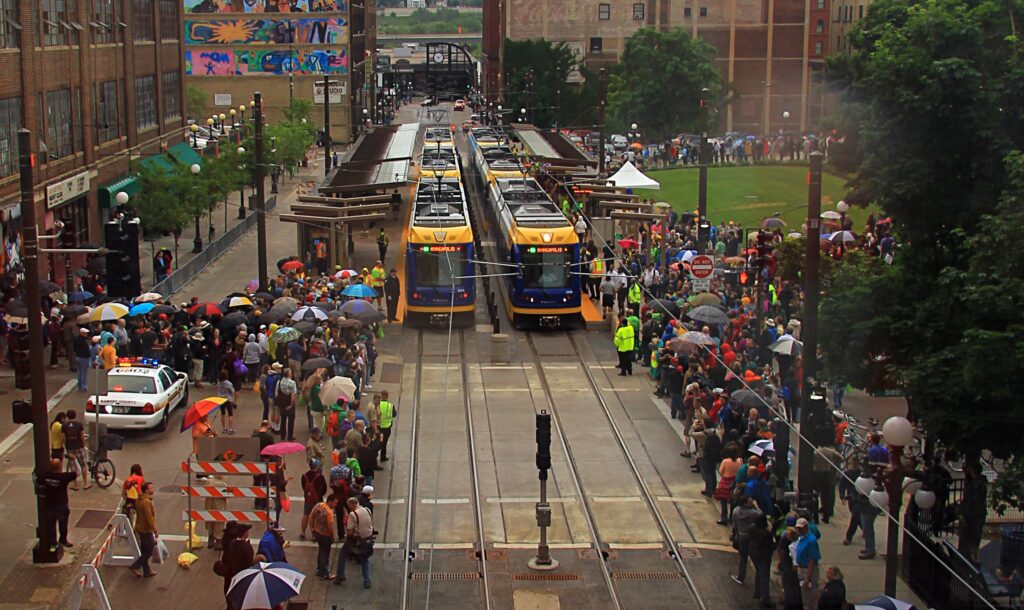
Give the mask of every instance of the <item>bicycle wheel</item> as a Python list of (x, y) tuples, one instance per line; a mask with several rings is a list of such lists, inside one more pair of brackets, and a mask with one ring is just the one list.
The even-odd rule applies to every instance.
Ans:
[(102, 488), (108, 488), (114, 481), (116, 472), (114, 464), (108, 459), (104, 458), (96, 461), (92, 474), (97, 484)]

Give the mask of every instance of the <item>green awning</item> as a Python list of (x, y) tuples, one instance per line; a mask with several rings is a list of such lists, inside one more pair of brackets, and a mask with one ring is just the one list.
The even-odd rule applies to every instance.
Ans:
[(173, 170), (172, 160), (162, 153), (158, 155), (153, 155), (145, 157), (140, 163), (147, 168), (153, 170), (159, 169), (166, 170)]
[(124, 192), (131, 196), (137, 194), (140, 190), (141, 184), (137, 177), (133, 176), (125, 176), (107, 185), (98, 187), (99, 202), (100, 208), (106, 209), (114, 206), (116, 200), (115, 197), (118, 192)]
[(178, 162), (186, 166), (190, 166), (193, 164), (202, 164), (202, 157), (185, 142), (180, 142), (168, 148), (168, 154)]

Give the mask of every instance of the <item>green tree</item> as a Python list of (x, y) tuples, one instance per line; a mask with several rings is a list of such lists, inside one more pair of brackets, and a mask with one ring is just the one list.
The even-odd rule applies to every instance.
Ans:
[(684, 131), (700, 131), (711, 121), (710, 108), (722, 95), (724, 90), (719, 72), (714, 63), (714, 48), (706, 41), (692, 38), (683, 28), (661, 33), (647, 28), (637, 31), (627, 39), (620, 63), (610, 80), (608, 96), (609, 122), (614, 127), (625, 131), (633, 122), (652, 139), (666, 139)]
[(186, 88), (186, 112), (190, 116), (198, 121), (198, 117), (203, 116), (207, 105), (207, 101), (208, 97), (207, 93), (200, 88), (194, 85), (188, 85)]
[(583, 85), (564, 82), (572, 70), (582, 70), (582, 66), (566, 43), (537, 39), (517, 41), (505, 39), (504, 66), (507, 106), (517, 115), (511, 120), (518, 120), (521, 108), (528, 108), (528, 118), (540, 127), (551, 127), (557, 121), (560, 126), (588, 126), (594, 124), (598, 102), (596, 78), (590, 78), (584, 73), (585, 81)]
[[(970, 456), (986, 448), (1001, 456), (1020, 456), (1024, 448), (1006, 428), (1024, 422), (1024, 407), (1019, 399), (1024, 391), (1024, 332), (1020, 313), (1024, 298), (1024, 257), (1019, 246), (1024, 169), (1020, 152), (1024, 143), (1024, 117), (1020, 101), (1024, 85), (1021, 41), (1015, 32), (1014, 15), (1022, 15), (1022, 0), (878, 0), (850, 35), (852, 52), (829, 61), (830, 76), (843, 95), (842, 122), (857, 134), (844, 162), (856, 169), (852, 185), (859, 201), (875, 201), (894, 221), (894, 230), (902, 244), (891, 266), (876, 260), (874, 266), (841, 271), (823, 298), (821, 332), (826, 372), (851, 381), (862, 377), (865, 364), (884, 356), (930, 434)], [(1020, 506), (1021, 495), (1004, 495)]]

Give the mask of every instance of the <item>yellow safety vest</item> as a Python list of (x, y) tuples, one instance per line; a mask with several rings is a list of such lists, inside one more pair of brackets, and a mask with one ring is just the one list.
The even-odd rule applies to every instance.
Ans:
[(600, 277), (603, 276), (604, 266), (603, 259), (599, 258), (593, 259), (593, 263), (591, 275)]
[(384, 269), (376, 267), (371, 271), (371, 287), (376, 288), (382, 288), (385, 281), (386, 273)]
[(638, 284), (634, 283), (631, 287), (628, 292), (628, 301), (631, 303), (640, 303), (641, 299), (641, 292), (640, 288)]
[(393, 405), (388, 401), (382, 399), (378, 406), (380, 414), (380, 428), (384, 429), (388, 429), (392, 427), (394, 416), (394, 412)]
[(630, 352), (634, 350), (634, 343), (635, 335), (633, 327), (627, 324), (618, 328), (614, 337), (614, 344), (618, 352)]

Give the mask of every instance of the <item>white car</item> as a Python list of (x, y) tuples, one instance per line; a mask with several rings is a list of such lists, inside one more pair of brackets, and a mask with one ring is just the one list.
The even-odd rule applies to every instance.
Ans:
[[(152, 429), (165, 430), (171, 411), (176, 408), (188, 406), (188, 381), (186, 373), (179, 373), (169, 367), (144, 359), (131, 361), (123, 361), (109, 371), (107, 383), (108, 393), (98, 397), (99, 421), (112, 429)], [(87, 421), (95, 421), (97, 397), (90, 397), (86, 404)]]

